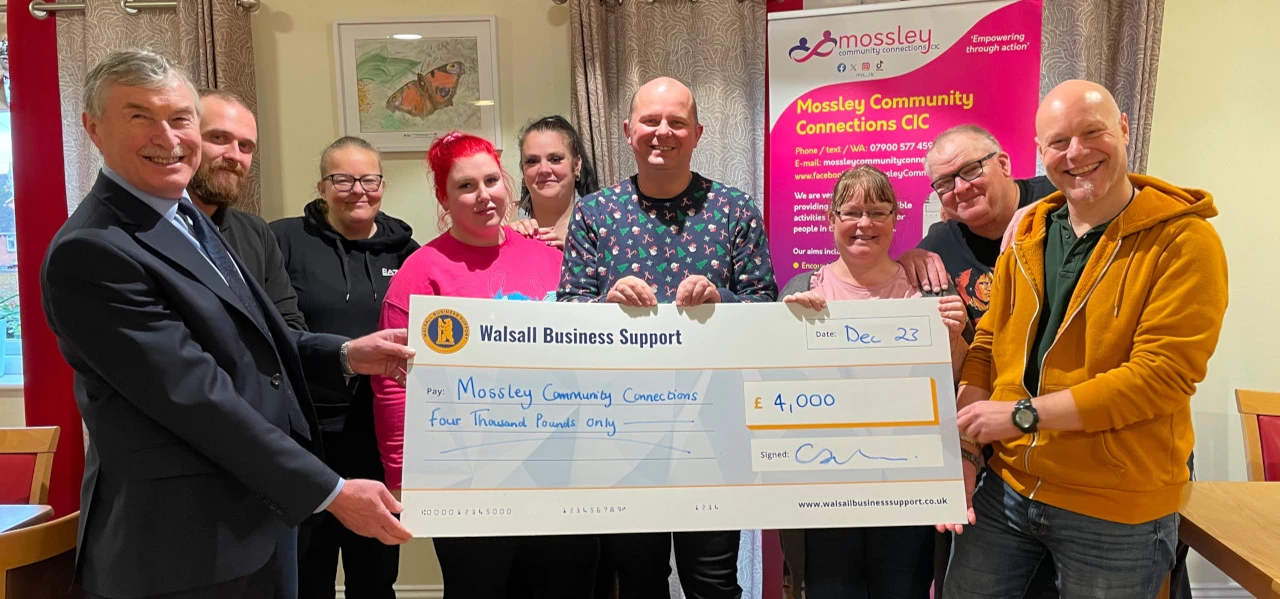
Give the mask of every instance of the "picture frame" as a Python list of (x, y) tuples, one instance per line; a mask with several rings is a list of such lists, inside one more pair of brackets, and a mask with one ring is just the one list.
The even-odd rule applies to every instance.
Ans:
[(490, 15), (346, 21), (334, 22), (334, 47), (340, 134), (362, 137), (384, 152), (426, 151), (435, 138), (455, 129), (488, 139), (500, 151), (502, 142), (496, 17)]

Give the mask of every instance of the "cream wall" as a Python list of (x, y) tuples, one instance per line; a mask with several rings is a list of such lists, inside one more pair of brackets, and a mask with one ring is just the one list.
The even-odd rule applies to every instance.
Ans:
[[(498, 26), (499, 72), (501, 122), (504, 139), (503, 165), (512, 176), (519, 176), (515, 137), (520, 127), (530, 120), (551, 114), (570, 114), (569, 8), (544, 0), (411, 1), (407, 0), (271, 0), (252, 18), (258, 90), (258, 117), (264, 217), (269, 220), (301, 214), (302, 207), (316, 196), (319, 152), (339, 136), (333, 51), (333, 23), (338, 20), (397, 19), (452, 15), (496, 15)], [(387, 180), (383, 210), (412, 224), (417, 241), (424, 243), (437, 235), (435, 201), (422, 160), (423, 152), (386, 154), (383, 167)]]
[[(503, 164), (509, 174), (519, 177), (515, 135), (528, 120), (551, 114), (568, 115), (570, 108), (570, 65), (568, 9), (546, 0), (411, 1), (407, 0), (269, 0), (252, 19), (258, 90), (259, 168), (262, 175), (263, 216), (269, 220), (301, 214), (302, 207), (315, 197), (319, 153), (339, 134), (333, 52), (333, 21), (426, 17), (437, 15), (496, 15), (498, 31), (501, 122), (504, 138)], [(422, 244), (437, 235), (435, 202), (422, 161), (422, 152), (384, 154), (384, 171), (387, 181), (382, 210), (409, 222)], [(399, 586), (415, 596), (437, 596), (441, 575), (429, 540), (413, 540), (402, 552)]]
[(23, 397), (21, 388), (4, 388), (0, 390), (0, 428), (9, 427), (19, 427), (25, 425), (25, 411), (23, 403)]
[[(1209, 365), (1209, 375), (1192, 401), (1197, 435), (1196, 454), (1197, 476), (1203, 480), (1245, 480), (1243, 440), (1233, 394), (1236, 388), (1280, 390), (1280, 354), (1275, 341), (1280, 337), (1280, 313), (1277, 309), (1276, 257), (1280, 256), (1279, 209), (1275, 187), (1267, 183), (1280, 155), (1280, 116), (1275, 99), (1280, 96), (1280, 36), (1276, 36), (1272, 25), (1280, 21), (1280, 3), (1273, 0), (1233, 0), (1229, 2), (1206, 2), (1202, 0), (1168, 0), (1166, 6), (1148, 173), (1179, 185), (1209, 189), (1221, 214), (1212, 220), (1227, 250), (1230, 275), (1230, 302), (1217, 352)], [(1202, 561), (1191, 563), (1192, 581), (1207, 582), (1226, 579)]]

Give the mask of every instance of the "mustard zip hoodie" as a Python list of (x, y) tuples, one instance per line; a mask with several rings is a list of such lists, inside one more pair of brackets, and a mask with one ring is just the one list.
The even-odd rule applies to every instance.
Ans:
[(1189, 479), (1187, 462), (1194, 444), (1190, 400), (1197, 384), (1204, 379), (1208, 361), (1216, 347), (1227, 302), (1227, 265), (1221, 240), (1207, 220), (1218, 213), (1206, 191), (1179, 188), (1152, 177), (1129, 174), (1129, 179), (1139, 190), (1130, 205), (1108, 226), (1081, 274), (1061, 326), (1043, 361), (1040, 389), (1026, 390), (1022, 379), (1045, 299), (1044, 260), (1048, 214), (1066, 204), (1061, 191), (1048, 196), (1018, 224), (1014, 244), (998, 258), (989, 313), (982, 319), (962, 371), (961, 383), (991, 391), (991, 400), (1011, 402), (1070, 388), (1085, 428), (1080, 431), (1045, 431), (995, 443), (990, 467), (1020, 494), (1053, 506), (1105, 520), (1134, 524), (1156, 519), (1177, 511), (1181, 485)]

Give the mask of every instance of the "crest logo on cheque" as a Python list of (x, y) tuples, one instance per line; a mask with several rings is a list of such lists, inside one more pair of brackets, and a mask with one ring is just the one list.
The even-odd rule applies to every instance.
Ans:
[(437, 353), (446, 354), (455, 353), (464, 347), (469, 338), (469, 327), (467, 322), (461, 314), (451, 309), (438, 309), (429, 314), (422, 325), (422, 333), (424, 341), (429, 348)]

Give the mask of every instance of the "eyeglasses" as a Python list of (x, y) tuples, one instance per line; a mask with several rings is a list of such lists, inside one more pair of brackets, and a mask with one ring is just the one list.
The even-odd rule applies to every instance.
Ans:
[(890, 218), (894, 214), (894, 210), (890, 209), (860, 210), (854, 208), (849, 210), (839, 211), (835, 213), (838, 220), (842, 222), (858, 222), (865, 216), (874, 222), (883, 222)]
[(955, 190), (955, 178), (959, 177), (967, 182), (972, 182), (982, 175), (985, 162), (995, 156), (998, 152), (994, 151), (979, 159), (964, 165), (954, 173), (940, 177), (931, 182), (931, 186), (940, 196)]
[(379, 174), (375, 175), (365, 175), (358, 178), (348, 174), (336, 173), (324, 177), (323, 179), (330, 181), (336, 191), (349, 192), (353, 190), (357, 180), (364, 191), (370, 193), (378, 191), (381, 187), (383, 182), (383, 175)]

